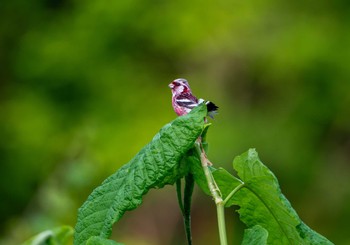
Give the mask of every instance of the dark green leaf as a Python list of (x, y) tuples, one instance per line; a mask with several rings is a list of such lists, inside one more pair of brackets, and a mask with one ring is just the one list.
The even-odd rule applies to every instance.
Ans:
[(115, 173), (106, 179), (102, 184), (94, 190), (87, 200), (79, 210), (74, 241), (75, 244), (85, 244), (88, 239), (92, 236), (99, 236), (106, 239), (110, 236), (113, 224), (121, 218), (126, 211), (134, 209), (140, 205), (142, 201), (142, 196), (148, 192), (150, 188), (160, 188), (167, 184), (173, 184), (179, 178), (185, 175), (188, 171), (188, 166), (179, 163), (187, 151), (192, 148), (195, 141), (201, 133), (204, 127), (204, 121), (207, 111), (205, 105), (200, 105), (194, 109), (187, 115), (179, 117), (172, 122), (163, 127), (150, 143), (143, 148), (130, 162), (122, 167)]
[(257, 225), (253, 227), (245, 230), (243, 239), (242, 244), (243, 245), (266, 245), (267, 243), (268, 234), (267, 230), (262, 227), (258, 225)]

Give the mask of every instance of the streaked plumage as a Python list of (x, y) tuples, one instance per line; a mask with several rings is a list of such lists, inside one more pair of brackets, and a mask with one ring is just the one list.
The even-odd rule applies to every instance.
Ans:
[[(179, 78), (170, 83), (169, 86), (172, 90), (172, 105), (177, 115), (181, 116), (186, 114), (190, 112), (193, 108), (197, 106), (205, 100), (201, 99), (197, 99), (192, 93), (189, 85), (186, 79), (180, 78)], [(218, 107), (213, 103), (209, 101), (204, 102), (206, 103), (208, 111), (208, 114), (212, 119), (214, 116), (217, 112)]]

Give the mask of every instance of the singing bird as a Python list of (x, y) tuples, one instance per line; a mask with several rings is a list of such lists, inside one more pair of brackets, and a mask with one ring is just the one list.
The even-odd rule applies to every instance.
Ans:
[[(193, 108), (197, 106), (206, 100), (201, 99), (198, 99), (193, 95), (188, 82), (187, 80), (182, 78), (178, 78), (173, 81), (168, 85), (171, 89), (172, 93), (172, 104), (173, 108), (176, 113), (176, 114), (180, 116), (185, 115), (190, 112)], [(212, 118), (214, 118), (214, 116), (217, 112), (218, 108), (213, 102), (207, 101), (205, 103), (207, 107), (208, 115)]]

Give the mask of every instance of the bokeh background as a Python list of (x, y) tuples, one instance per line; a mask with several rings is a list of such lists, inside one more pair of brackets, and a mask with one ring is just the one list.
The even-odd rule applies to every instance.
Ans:
[[(304, 221), (311, 227), (337, 244), (349, 244), (350, 193), (350, 2), (345, 0), (325, 1), (197, 1), (150, 1), (34, 0), (30, 1), (2, 0), (0, 4), (0, 167), (0, 244), (17, 244), (40, 231), (64, 224), (74, 226), (78, 209), (93, 189), (136, 154), (162, 126), (175, 118), (172, 108), (168, 83), (175, 78), (184, 77), (188, 79), (195, 94), (213, 101), (220, 106), (220, 113), (214, 121), (208, 136), (210, 147), (209, 157), (215, 164), (231, 170), (233, 157), (252, 147), (256, 148), (262, 160), (278, 177), (283, 192)], [(186, 244), (174, 187), (170, 186), (160, 190), (151, 190), (139, 209), (127, 213), (115, 227), (113, 235), (116, 240), (129, 244)], [(197, 189), (193, 206), (193, 228), (195, 244), (218, 244), (215, 207), (211, 199)], [(244, 225), (240, 223), (234, 209), (228, 209), (227, 214), (230, 244), (240, 244)]]

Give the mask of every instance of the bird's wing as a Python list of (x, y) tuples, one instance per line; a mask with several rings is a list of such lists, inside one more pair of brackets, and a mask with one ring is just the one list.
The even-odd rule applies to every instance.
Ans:
[(190, 93), (183, 93), (185, 94), (180, 94), (180, 95), (176, 97), (176, 103), (180, 106), (188, 108), (193, 108), (197, 106), (198, 104), (198, 99)]

